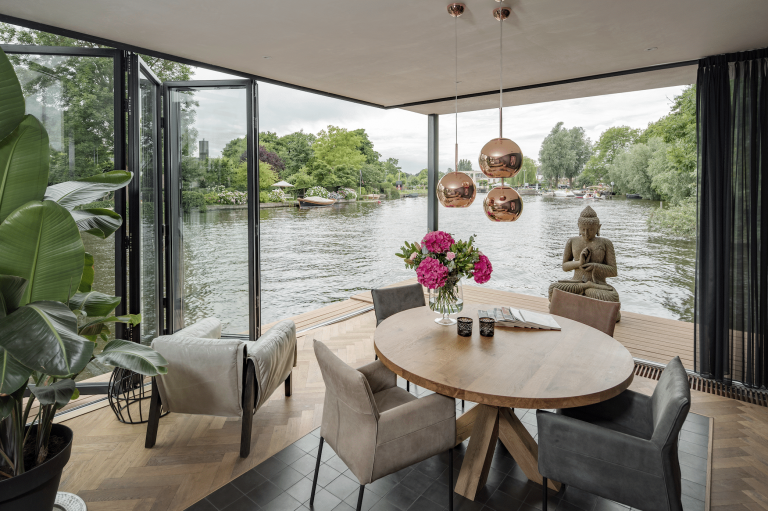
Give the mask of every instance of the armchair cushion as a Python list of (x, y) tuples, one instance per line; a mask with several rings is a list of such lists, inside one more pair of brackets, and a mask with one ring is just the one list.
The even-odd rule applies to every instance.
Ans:
[(210, 339), (217, 339), (221, 338), (221, 332), (222, 328), (221, 321), (214, 317), (210, 317), (199, 321), (174, 333), (173, 335), (187, 337)]
[(612, 399), (591, 405), (560, 410), (561, 414), (569, 417), (641, 438), (650, 440), (653, 434), (653, 427), (650, 396), (627, 390)]
[(374, 400), (379, 413), (401, 406), (411, 401), (418, 400), (418, 398), (400, 387), (394, 387), (375, 393), (374, 396)]
[(173, 335), (157, 337), (152, 343), (152, 347), (169, 361), (169, 373), (157, 377), (156, 380), (163, 406), (168, 410), (179, 413), (212, 415), (230, 417), (240, 417), (242, 413), (243, 367), (245, 346), (243, 342), (235, 339), (205, 339)]
[(253, 360), (256, 371), (257, 389), (255, 408), (256, 411), (266, 402), (278, 386), (288, 377), (296, 363), (296, 351), (297, 347), (295, 323), (287, 319), (275, 325), (255, 341), (244, 341), (249, 359)]
[(396, 375), (383, 364), (379, 359), (375, 361), (357, 368), (357, 370), (363, 374), (368, 382), (372, 392), (376, 393), (388, 389), (396, 387)]

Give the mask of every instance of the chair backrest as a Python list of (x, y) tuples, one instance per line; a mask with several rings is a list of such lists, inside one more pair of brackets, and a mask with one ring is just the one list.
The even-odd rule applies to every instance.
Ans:
[(371, 290), (377, 323), (377, 325), (389, 317), (397, 313), (410, 309), (426, 305), (423, 288), (419, 283), (410, 285), (386, 288), (375, 289)]
[(219, 339), (221, 336), (222, 325), (220, 320), (214, 317), (208, 317), (210, 318), (205, 318), (193, 324), (175, 332), (173, 335), (187, 337), (210, 339)]
[(321, 426), (321, 435), (359, 480), (369, 480), (373, 469), (373, 457), (376, 446), (377, 425), (379, 414), (371, 389), (364, 375), (341, 360), (322, 342), (314, 340), (314, 350), (326, 387), (326, 393)]
[(687, 373), (678, 356), (671, 360), (662, 373), (651, 398), (651, 404), (654, 430), (652, 440), (656, 443), (662, 445), (676, 444), (679, 433), (690, 409), (691, 396)]
[(197, 414), (230, 417), (238, 417), (242, 416), (243, 371), (246, 346), (243, 341), (235, 339), (208, 339), (172, 335), (158, 337), (152, 343), (152, 347), (157, 351), (169, 362), (167, 374), (158, 376), (156, 380), (164, 408), (177, 413)]
[(550, 313), (582, 323), (602, 331), (608, 335), (613, 336), (617, 317), (620, 307), (620, 303), (603, 301), (554, 289), (550, 305)]

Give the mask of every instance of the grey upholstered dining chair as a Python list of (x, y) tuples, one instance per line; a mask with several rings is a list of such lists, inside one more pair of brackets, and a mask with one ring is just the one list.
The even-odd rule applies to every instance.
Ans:
[[(376, 289), (371, 290), (375, 314), (377, 322), (377, 326), (383, 321), (389, 317), (400, 312), (414, 308), (421, 307), (426, 305), (423, 288), (419, 283), (409, 285)], [(406, 381), (406, 389), (410, 392), (410, 382)], [(378, 355), (374, 358), (378, 359)]]
[(448, 483), (449, 509), (453, 510), (453, 448), (456, 438), (456, 412), (454, 399), (436, 393), (420, 399), (396, 386), (396, 375), (384, 366), (381, 361), (375, 361), (356, 369), (349, 366), (332, 353), (324, 343), (314, 340), (314, 349), (326, 388), (321, 428), (321, 434), (310, 499), (310, 509), (313, 505), (324, 442), (326, 441), (360, 482), (357, 511), (361, 509), (365, 485), (444, 451), (448, 451), (449, 467), (447, 473)]
[(686, 371), (678, 356), (667, 365), (651, 397), (628, 390), (618, 396), (602, 403), (581, 407), (560, 410), (556, 414), (539, 410), (537, 414), (539, 450), (538, 467), (544, 479), (544, 511), (546, 511), (546, 480), (549, 478), (644, 511), (682, 511), (681, 492), (681, 473), (678, 456), (678, 437), (690, 407), (690, 390)]
[(550, 305), (550, 313), (570, 319), (590, 326), (613, 337), (617, 318), (621, 304), (617, 302), (607, 302), (554, 289)]
[(221, 322), (214, 318), (207, 318), (172, 335), (159, 337), (153, 340), (152, 347), (169, 361), (167, 374), (153, 378), (149, 419), (144, 447), (149, 448), (155, 446), (161, 409), (176, 413), (242, 418), (240, 456), (246, 458), (250, 452), (253, 415), (284, 381), (286, 397), (292, 394), (291, 372), (296, 363), (296, 325), (289, 320), (278, 323), (255, 341), (236, 339), (221, 339)]

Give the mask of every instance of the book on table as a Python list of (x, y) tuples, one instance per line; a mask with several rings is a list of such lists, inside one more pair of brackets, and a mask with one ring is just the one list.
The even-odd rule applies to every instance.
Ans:
[(488, 317), (494, 319), (496, 326), (525, 328), (547, 330), (562, 330), (552, 315), (508, 307), (501, 307), (486, 311), (484, 310), (478, 310), (478, 318)]

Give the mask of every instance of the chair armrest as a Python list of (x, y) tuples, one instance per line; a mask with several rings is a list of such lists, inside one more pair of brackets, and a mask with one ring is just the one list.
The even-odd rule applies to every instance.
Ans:
[(201, 320), (172, 334), (176, 336), (211, 339), (220, 339), (222, 327), (221, 321), (214, 317), (210, 317)]
[(564, 409), (560, 412), (564, 415), (589, 422), (590, 417), (613, 422), (630, 430), (637, 431), (642, 438), (650, 439), (653, 433), (653, 422), (650, 396), (627, 390), (613, 398), (596, 404), (576, 408)]
[(244, 341), (247, 348), (247, 357), (253, 361), (256, 370), (257, 394), (256, 409), (266, 402), (275, 390), (290, 374), (294, 365), (296, 354), (296, 329), (293, 321), (287, 320), (277, 324), (255, 341)]
[(610, 467), (617, 471), (623, 468), (655, 476), (661, 476), (660, 451), (652, 442), (570, 417), (538, 410), (537, 415), (539, 450), (539, 471), (546, 477), (562, 481), (573, 481), (582, 477), (585, 471), (589, 472), (594, 466)]
[(378, 426), (377, 445), (381, 445), (413, 433), (441, 423), (445, 424), (440, 429), (440, 433), (445, 436), (449, 444), (445, 449), (452, 446), (455, 439), (456, 421), (456, 404), (455, 399), (437, 394), (432, 394), (426, 397), (414, 400), (381, 413)]
[(396, 378), (396, 374), (387, 368), (379, 359), (357, 368), (358, 371), (362, 373), (368, 382), (371, 390), (374, 394), (390, 388), (395, 387), (397, 383)]

